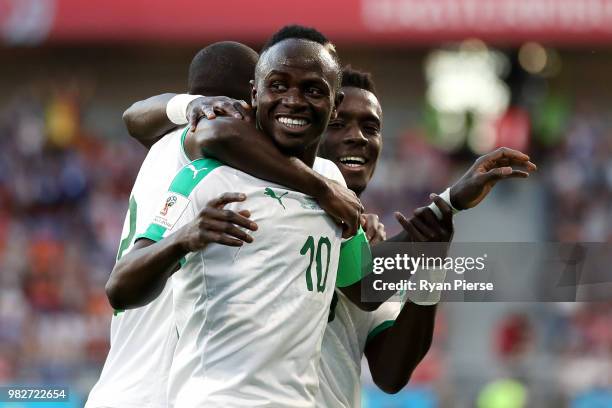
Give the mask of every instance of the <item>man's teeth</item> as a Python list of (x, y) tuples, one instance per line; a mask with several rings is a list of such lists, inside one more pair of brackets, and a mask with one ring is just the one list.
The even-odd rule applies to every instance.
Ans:
[(309, 123), (306, 119), (300, 119), (285, 117), (279, 117), (277, 120), (284, 125), (291, 128), (295, 128), (305, 126)]
[(356, 156), (347, 156), (339, 159), (340, 162), (345, 165), (349, 167), (358, 167), (362, 165), (366, 162), (365, 158)]

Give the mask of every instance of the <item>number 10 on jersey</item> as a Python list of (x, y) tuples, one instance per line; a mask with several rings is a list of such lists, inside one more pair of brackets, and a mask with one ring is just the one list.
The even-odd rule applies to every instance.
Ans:
[[(313, 236), (309, 236), (300, 251), (300, 254), (304, 256), (309, 256), (309, 262), (305, 272), (305, 277), (307, 289), (314, 292), (312, 270), (313, 261), (315, 261), (316, 277), (317, 278), (316, 287), (317, 292), (324, 292), (327, 279), (331, 253), (331, 241), (326, 237), (320, 237), (317, 244), (315, 246), (315, 239)], [(325, 272), (323, 276), (323, 251), (326, 255), (325, 260)]]

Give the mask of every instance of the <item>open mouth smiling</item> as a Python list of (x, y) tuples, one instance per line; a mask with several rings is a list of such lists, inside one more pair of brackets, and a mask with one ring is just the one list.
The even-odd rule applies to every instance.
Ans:
[(279, 115), (274, 119), (284, 127), (291, 130), (295, 130), (300, 131), (306, 129), (310, 124), (310, 120), (306, 119), (307, 118), (294, 117), (286, 115)]
[(358, 169), (364, 166), (368, 161), (369, 160), (362, 156), (343, 156), (338, 159), (338, 161), (343, 165), (352, 169)]

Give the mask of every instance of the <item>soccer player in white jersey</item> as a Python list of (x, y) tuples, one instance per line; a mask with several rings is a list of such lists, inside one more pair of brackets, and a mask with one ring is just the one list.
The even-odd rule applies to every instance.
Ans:
[[(165, 394), (169, 366), (177, 337), (176, 329), (171, 316), (171, 286), (165, 287), (153, 303), (135, 309), (147, 302), (135, 302), (130, 297), (130, 290), (137, 290), (142, 282), (116, 281), (120, 274), (113, 273), (106, 288), (115, 309), (134, 309), (116, 311), (111, 323), (111, 347), (102, 372), (87, 401), (87, 407), (167, 407)], [(151, 205), (158, 202), (155, 197), (165, 193), (177, 170), (190, 161), (182, 148), (187, 129), (172, 130), (179, 124), (187, 124), (186, 120), (168, 124), (165, 101), (162, 119), (156, 118), (156, 111), (148, 108), (152, 100), (167, 99), (165, 94), (133, 105), (123, 116), (129, 131), (146, 147), (151, 148), (140, 170), (131, 195), (118, 255), (118, 259), (130, 253), (135, 235), (143, 231), (152, 215)], [(243, 44), (232, 42), (219, 42), (201, 50), (194, 58), (190, 66), (188, 84), (191, 95), (197, 95), (200, 108), (244, 119), (245, 113), (240, 100), (249, 97), (248, 81), (252, 78), (258, 54)], [(313, 172), (304, 172), (301, 166), (278, 153), (280, 159), (270, 164), (283, 165), (285, 169), (295, 167), (294, 171), (278, 180), (301, 191), (312, 191), (311, 195), (317, 198), (320, 205), (347, 225), (357, 223), (359, 201), (344, 188)], [(264, 175), (277, 172), (277, 167), (267, 168), (266, 161), (258, 169)], [(152, 120), (156, 128), (151, 132), (143, 132), (143, 124), (150, 125)], [(238, 100), (226, 96), (204, 97), (197, 94), (215, 95), (220, 94), (232, 96)], [(122, 292), (117, 290), (122, 284), (128, 289)], [(152, 288), (157, 295), (159, 288)], [(132, 115), (135, 110), (139, 115)]]
[[(358, 309), (339, 292), (330, 312), (330, 319), (323, 339), (320, 369), (320, 390), (317, 396), (317, 407), (360, 407), (361, 398), (360, 375), (362, 356), (366, 356), (374, 382), (385, 392), (395, 393), (402, 389), (409, 380), (412, 373), (429, 349), (432, 339), (436, 306), (436, 297), (405, 302), (402, 309), (400, 302), (386, 302), (375, 311), (369, 312)], [(372, 80), (369, 74), (349, 68), (344, 68), (342, 84), (343, 101), (338, 108), (338, 115), (329, 124), (320, 148), (320, 154), (338, 165), (349, 187), (359, 196), (364, 191), (372, 177), (382, 146), (382, 109)], [(460, 180), (452, 186), (446, 199), (449, 203), (434, 194), (432, 196), (441, 216), (437, 218), (432, 207), (418, 208), (408, 221), (400, 212), (395, 215), (405, 231), (389, 240), (423, 242), (449, 242), (453, 232), (452, 216), (454, 207), (460, 209), (472, 208), (485, 198), (497, 181), (508, 178), (525, 178), (529, 173), (512, 167), (524, 167), (528, 172), (536, 169), (526, 155), (516, 151), (502, 148), (479, 158)], [(370, 219), (368, 238), (371, 244), (386, 237), (377, 227), (377, 219)]]
[[(318, 397), (319, 406), (357, 406), (359, 402), (359, 363), (364, 352), (366, 338), (373, 340), (367, 344), (370, 350), (382, 349), (373, 345), (388, 337), (386, 345), (396, 352), (392, 361), (387, 361), (383, 358), (368, 357), (375, 380), (385, 391), (396, 392), (408, 381), (410, 373), (428, 349), (431, 338), (435, 308), (409, 304), (405, 307), (399, 324), (394, 325), (393, 330), (389, 330), (400, 306), (389, 302), (373, 313), (363, 313), (342, 299), (335, 308), (337, 316), (328, 327), (323, 345), (324, 360), (321, 367), (321, 392)], [(372, 174), (380, 149), (381, 110), (369, 77), (354, 71), (346, 71), (343, 89), (347, 99), (340, 106), (338, 119), (332, 122), (326, 135), (324, 150), (342, 169), (352, 188), (359, 193), (364, 189)], [(408, 221), (400, 215), (399, 220), (410, 233), (410, 239), (417, 241), (447, 241), (453, 225), (445, 226), (426, 207), (416, 210), (414, 217)], [(203, 144), (207, 152), (222, 155), (243, 165), (246, 159), (243, 151), (232, 151), (232, 145), (252, 142), (256, 136), (245, 137), (239, 133), (233, 133), (228, 138), (215, 140), (222, 143)], [(504, 174), (501, 169), (495, 170), (515, 156), (514, 152), (501, 150), (479, 159), (480, 164), (485, 164), (494, 170), (486, 176), (487, 182), (479, 181), (474, 184), (489, 187), (496, 181), (509, 175), (520, 176), (520, 172)], [(462, 192), (483, 167), (475, 165), (454, 188), (453, 201), (466, 200), (470, 197)], [(450, 219), (450, 208), (438, 198), (434, 199), (444, 213)], [(465, 205), (472, 206), (485, 197), (486, 193), (478, 199)], [(512, 164), (524, 162), (525, 158), (521, 157)], [(400, 330), (400, 335), (387, 335)], [(234, 142), (224, 146), (226, 139)], [(369, 225), (375, 230), (375, 222)], [(376, 351), (370, 351), (371, 357)]]
[[(185, 265), (174, 275), (173, 290), (175, 316), (180, 337), (172, 366), (169, 387), (170, 399), (178, 406), (249, 406), (267, 404), (274, 406), (312, 406), (318, 383), (317, 370), (321, 341), (336, 278), (342, 231), (311, 198), (281, 186), (255, 178), (211, 159), (199, 159), (184, 167), (175, 179), (153, 222), (143, 237), (160, 242), (132, 252), (131, 263), (157, 274), (162, 285), (181, 257), (188, 256)], [(335, 53), (326, 48), (327, 40), (315, 30), (304, 29), (297, 37), (281, 31), (272, 41), (258, 62), (252, 99), (257, 110), (257, 124), (281, 150), (298, 158), (316, 170), (339, 182), (344, 182), (336, 166), (315, 156), (320, 138), (339, 98), (336, 92), (339, 85), (340, 68)], [(246, 194), (247, 202), (230, 204), (238, 218), (234, 223), (255, 231), (251, 238), (233, 225), (226, 229), (225, 243), (238, 247), (234, 249), (202, 242), (202, 228), (213, 224), (214, 214), (228, 212), (210, 208), (233, 201), (244, 201), (244, 196), (219, 202), (213, 198), (232, 187)]]
[[(86, 407), (127, 408), (157, 408), (166, 407), (166, 386), (171, 361), (178, 336), (172, 315), (172, 303), (171, 286), (162, 290), (155, 300), (144, 307), (130, 310), (117, 310), (111, 320), (111, 347), (99, 379), (90, 393)], [(145, 230), (157, 205), (157, 199), (164, 194), (177, 171), (189, 161), (181, 148), (181, 140), (187, 131), (181, 128), (167, 134), (150, 149), (142, 165), (132, 190), (117, 257), (118, 260), (130, 252), (135, 236)], [(256, 52), (245, 46), (232, 43), (216, 43), (202, 50), (193, 60), (189, 70), (189, 91), (196, 94), (212, 94), (221, 93), (228, 95), (223, 100), (243, 99), (248, 96), (245, 87), (231, 86), (235, 81), (247, 83), (250, 79), (258, 57)], [(215, 69), (224, 70), (225, 78), (215, 78), (210, 72)], [(134, 304), (117, 302), (116, 309), (121, 309)], [(228, 60), (235, 61), (233, 65), (219, 63)], [(218, 82), (229, 84), (224, 89)]]

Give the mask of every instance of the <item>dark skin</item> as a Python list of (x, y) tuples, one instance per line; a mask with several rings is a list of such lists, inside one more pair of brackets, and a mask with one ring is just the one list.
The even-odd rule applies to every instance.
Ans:
[(250, 220), (250, 213), (247, 209), (237, 212), (224, 209), (225, 204), (246, 201), (246, 195), (239, 193), (226, 193), (210, 201), (194, 220), (163, 240), (156, 242), (146, 239), (140, 239), (134, 244), (134, 248), (117, 262), (106, 285), (106, 292), (112, 307), (119, 310), (129, 309), (144, 306), (159, 296), (170, 276), (179, 269), (179, 260), (189, 253), (203, 250), (212, 243), (230, 246), (241, 246), (245, 243), (253, 243), (253, 237), (240, 228), (252, 231), (257, 231), (258, 225)]
[[(250, 122), (254, 120), (252, 109), (242, 101), (238, 101), (222, 96), (197, 98), (188, 105), (188, 116), (192, 130), (185, 139), (185, 149), (191, 161), (205, 156), (212, 157), (256, 177), (289, 187), (315, 198), (323, 210), (342, 225), (344, 238), (353, 236), (358, 229), (363, 208), (357, 196), (349, 189), (320, 175), (298, 158), (290, 156), (282, 152), (269, 137), (254, 127)], [(162, 94), (133, 104), (122, 116), (130, 134), (149, 149), (160, 137), (177, 126), (166, 117), (166, 104), (176, 94)], [(244, 160), (244, 146), (249, 146), (249, 160)], [(200, 121), (201, 118), (213, 119), (219, 116), (224, 116), (212, 121)]]
[[(343, 87), (344, 99), (338, 110), (337, 117), (330, 122), (320, 149), (321, 155), (335, 162), (341, 171), (349, 187), (359, 195), (364, 191), (372, 177), (382, 148), (382, 109), (376, 95), (366, 90), (354, 87)], [(365, 353), (374, 382), (385, 392), (397, 392), (404, 386), (413, 371), (428, 351), (432, 341), (436, 306), (420, 306), (409, 302), (404, 307), (392, 327), (380, 333), (366, 345)], [(444, 216), (443, 220), (438, 220), (429, 208), (418, 208), (410, 220), (401, 219), (402, 227), (413, 234), (412, 240), (426, 241), (419, 231), (422, 227), (436, 234), (431, 238), (438, 242), (449, 242), (452, 236), (452, 212), (449, 206), (438, 197), (434, 197)], [(364, 227), (371, 245), (381, 242), (386, 238), (384, 228), (375, 215), (366, 215)]]
[(359, 195), (363, 192), (373, 175), (382, 147), (382, 109), (378, 100), (374, 94), (366, 90), (354, 87), (343, 87), (341, 90), (344, 95), (343, 103), (339, 106), (337, 117), (330, 122), (324, 136), (324, 140), (320, 148), (320, 155), (334, 162), (341, 171), (349, 188)]
[[(281, 56), (263, 62), (260, 75), (256, 77), (253, 92), (253, 106), (257, 108), (257, 123), (260, 128), (267, 132), (277, 148), (285, 153), (295, 155), (306, 164), (312, 165), (321, 136), (329, 120), (335, 113), (335, 105), (340, 99), (337, 94), (337, 66), (327, 50), (318, 45), (314, 46), (309, 42), (286, 40), (276, 46)], [(184, 249), (189, 245), (183, 240), (187, 235), (182, 233), (179, 237), (168, 242), (161, 241), (155, 244), (147, 240), (141, 240), (136, 243), (131, 253), (118, 261), (107, 284), (107, 294), (115, 308), (126, 308), (140, 306), (149, 302), (161, 292), (169, 276), (176, 271), (179, 259), (184, 256)], [(224, 212), (227, 217), (223, 231), (227, 232), (228, 225), (236, 224), (236, 220), (230, 219), (231, 212)], [(201, 223), (198, 223), (198, 228), (207, 227)], [(356, 214), (358, 224), (361, 214)], [(216, 120), (209, 123), (224, 121)]]
[[(376, 96), (368, 91), (353, 87), (343, 87), (344, 99), (338, 110), (337, 118), (330, 122), (320, 149), (321, 155), (335, 162), (343, 174), (348, 186), (359, 195), (364, 191), (373, 175), (382, 146), (382, 109)], [(374, 381), (384, 392), (397, 393), (407, 384), (414, 370), (426, 355), (432, 343), (436, 311), (436, 305), (423, 306), (407, 301), (393, 325), (368, 342), (364, 351)], [(465, 174), (451, 189), (451, 201), (458, 209), (472, 208), (482, 201), (498, 181), (507, 178), (524, 178), (537, 168), (523, 153), (509, 149), (502, 148), (479, 158)], [(437, 195), (431, 193), (430, 197), (443, 215), (439, 220), (429, 207), (417, 208), (409, 220), (399, 212), (394, 215), (404, 230), (390, 240), (404, 242), (441, 242), (450, 243), (453, 235), (452, 210), (448, 204)], [(385, 240), (384, 228), (376, 216), (368, 215), (364, 226), (371, 244)], [(526, 169), (520, 171), (512, 166)], [(447, 256), (445, 252), (439, 256)]]
[[(478, 158), (466, 173), (455, 183), (450, 187), (450, 200), (455, 208), (462, 209), (472, 208), (483, 200), (497, 182), (507, 179), (523, 179), (528, 178), (530, 173), (537, 170), (536, 165), (530, 161), (529, 156), (519, 151), (505, 147), (501, 147)], [(436, 234), (424, 221), (429, 218), (431, 224), (436, 218), (431, 209), (421, 208), (412, 213), (418, 218), (411, 218), (411, 222), (400, 212), (395, 213), (396, 218), (404, 227), (403, 231), (387, 240), (391, 242), (432, 242)], [(358, 297), (357, 293), (361, 293), (362, 284), (366, 287), (372, 287), (373, 281), (377, 279), (376, 275), (371, 274), (362, 278), (362, 280), (346, 288), (345, 291), (351, 293), (353, 297)], [(384, 257), (385, 253), (381, 247), (372, 246), (372, 257)], [(380, 302), (363, 303), (361, 308), (365, 310), (375, 310), (379, 306)], [(378, 294), (383, 298), (387, 299), (394, 295), (394, 291), (379, 291)]]
[(290, 39), (283, 41), (276, 46), (284, 55), (280, 58), (271, 50), (261, 56), (256, 73), (252, 94), (252, 104), (256, 111), (256, 123), (258, 128), (271, 138), (274, 143), (283, 153), (297, 157), (309, 166), (313, 165), (321, 138), (331, 118), (336, 116), (336, 108), (342, 100), (342, 94), (337, 92), (338, 87), (337, 64), (326, 50), (317, 52), (323, 46), (313, 42)]
[[(175, 129), (177, 125), (170, 121), (166, 115), (166, 104), (177, 94), (171, 93), (166, 93), (149, 98), (145, 100), (136, 102), (123, 113), (123, 120), (130, 135), (148, 149), (156, 142), (169, 132)], [(211, 96), (198, 99), (191, 102), (189, 108), (190, 114), (188, 118), (193, 130), (201, 116), (210, 119), (214, 119), (217, 112), (240, 119), (249, 117), (250, 106), (244, 101), (238, 101), (225, 96)]]

